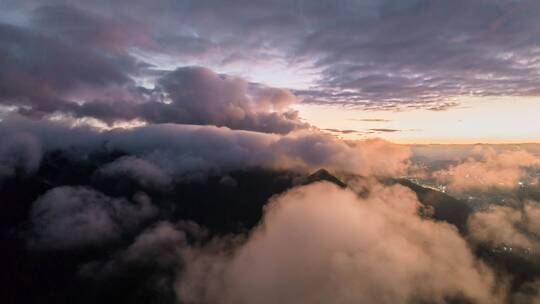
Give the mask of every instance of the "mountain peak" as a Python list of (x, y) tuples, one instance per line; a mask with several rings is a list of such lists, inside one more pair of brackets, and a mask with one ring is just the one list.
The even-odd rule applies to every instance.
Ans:
[(321, 168), (305, 178), (299, 183), (304, 185), (309, 184), (316, 182), (323, 181), (327, 181), (332, 183), (342, 188), (348, 187), (347, 186), (347, 185), (339, 179), (333, 175), (327, 170), (323, 168)]

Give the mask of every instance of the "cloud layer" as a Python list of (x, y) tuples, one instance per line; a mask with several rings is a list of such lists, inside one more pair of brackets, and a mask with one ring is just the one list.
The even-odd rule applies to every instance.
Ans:
[(454, 191), (473, 190), (486, 190), (491, 188), (510, 189), (514, 189), (519, 187), (519, 182), (529, 177), (526, 170), (528, 168), (534, 168), (540, 166), (540, 158), (525, 150), (507, 150), (499, 152), (492, 148), (488, 147), (476, 146), (473, 152), (476, 157), (470, 157), (456, 165), (452, 165), (446, 169), (434, 172), (433, 176), (440, 181), (448, 184), (449, 188)]
[[(73, 109), (73, 102), (101, 100), (97, 108), (104, 107), (103, 102), (138, 101), (157, 98), (138, 85), (143, 82), (156, 84), (163, 74), (189, 62), (207, 66), (220, 70), (238, 71), (247, 77), (265, 75), (260, 81), (277, 80), (304, 97), (306, 102), (357, 105), (375, 109), (423, 108), (443, 110), (456, 104), (455, 98), (466, 96), (538, 96), (538, 21), (535, 17), (540, 10), (539, 4), (532, 0), (464, 1), (411, 0), (403, 1), (379, 0), (365, 2), (303, 1), (260, 1), (256, 3), (234, 2), (225, 8), (215, 1), (203, 1), (105, 2), (101, 1), (85, 2), (54, 0), (46, 4), (36, 1), (5, 1), (0, 18), (0, 62), (3, 68), (0, 74), (0, 101), (4, 104), (32, 107), (32, 113)], [(97, 113), (98, 109), (86, 109), (80, 113)], [(244, 123), (253, 124), (249, 112)], [(305, 83), (301, 87), (293, 88), (295, 82)], [(123, 116), (130, 116), (128, 110), (121, 110)]]
[(385, 187), (378, 184), (371, 189), (371, 195), (362, 199), (352, 192), (327, 183), (321, 183), (294, 189), (272, 200), (267, 208), (261, 224), (251, 233), (246, 241), (233, 250), (224, 250), (215, 244), (200, 248), (189, 248), (184, 253), (185, 267), (176, 286), (180, 301), (212, 303), (307, 303), (311, 302), (334, 303), (368, 302), (389, 303), (403, 303), (411, 301), (429, 301), (435, 303), (444, 303), (452, 299), (468, 299), (478, 303), (494, 303), (498, 301), (491, 292), (494, 287), (494, 278), (489, 270), (474, 258), (467, 245), (453, 226), (422, 219), (417, 212), (420, 204), (412, 192), (400, 186)]
[[(4, 1), (0, 3), (0, 189), (9, 202), (0, 206), (17, 215), (12, 240), (18, 247), (4, 246), (24, 259), (51, 252), (73, 257), (63, 266), (99, 283), (134, 268), (156, 285), (165, 286), (177, 300), (190, 303), (388, 303), (469, 301), (475, 303), (502, 303), (512, 297), (502, 277), (479, 260), (468, 244), (507, 244), (540, 251), (540, 206), (532, 200), (513, 206), (499, 206), (475, 212), (468, 222), (467, 239), (449, 222), (430, 220), (440, 203), (422, 207), (415, 194), (403, 186), (380, 185), (418, 169), (412, 163), (413, 149), (381, 140), (343, 141), (304, 122), (295, 108), (299, 103), (335, 104), (381, 110), (419, 108), (441, 111), (456, 105), (461, 96), (539, 96), (540, 4), (534, 0), (454, 1), (423, 0), (317, 1), (235, 1), (225, 5), (218, 1), (47, 1)], [(531, 168), (540, 168), (540, 158), (524, 150), (497, 150), (481, 147), (471, 153), (466, 149), (444, 150), (452, 158), (443, 160), (430, 176), (455, 191), (514, 190)], [(294, 174), (320, 169), (355, 174), (359, 193), (323, 182), (282, 191), (311, 178)], [(63, 178), (50, 178), (62, 170), (43, 166), (44, 161), (82, 165), (89, 175), (66, 184)], [(236, 235), (213, 235), (183, 216), (218, 222), (215, 227), (257, 227)], [(352, 129), (325, 129), (333, 134), (410, 132), (414, 129), (378, 128), (359, 131)], [(269, 184), (243, 197), (246, 178), (261, 179)], [(283, 183), (278, 175), (258, 176), (260, 169), (286, 169), (290, 179)], [(236, 204), (217, 206), (214, 197), (194, 197), (213, 188), (220, 198)], [(40, 283), (42, 271), (23, 264), (28, 279)], [(81, 252), (93, 257), (95, 248), (107, 252), (96, 260), (74, 256)], [(265, 198), (273, 194), (261, 222), (257, 224)], [(537, 300), (520, 289), (515, 301)], [(426, 149), (424, 159), (441, 157), (437, 151)], [(235, 214), (225, 219), (218, 218), (216, 210)], [(430, 192), (413, 184), (409, 187), (428, 196)], [(363, 122), (388, 122), (381, 118), (365, 118)], [(537, 280), (521, 287), (537, 290)], [(456, 201), (439, 193), (438, 200)], [(259, 205), (244, 202), (253, 196)], [(318, 175), (334, 180), (325, 170)], [(237, 172), (256, 168), (244, 176)], [(25, 239), (19, 244), (19, 229)]]
[(540, 252), (540, 242), (538, 238), (540, 235), (540, 203), (532, 201), (526, 201), (521, 207), (497, 206), (493, 206), (487, 210), (475, 213), (469, 220), (469, 225), (471, 233), (471, 237), (478, 242), (485, 242), (499, 246), (504, 245), (512, 247), (518, 247), (536, 252)]
[[(329, 169), (367, 175), (393, 176), (405, 173), (408, 169), (410, 152), (408, 147), (394, 144), (378, 139), (356, 142), (346, 142), (321, 132), (311, 131), (299, 131), (284, 135), (269, 134), (234, 130), (209, 126), (180, 125), (172, 124), (157, 124), (128, 129), (116, 129), (109, 131), (100, 131), (87, 127), (72, 127), (65, 123), (46, 121), (34, 121), (14, 116), (1, 121), (0, 138), (9, 146), (21, 147), (27, 150), (26, 154), (13, 156), (10, 149), (0, 150), (4, 168), (20, 167), (35, 169), (43, 152), (63, 151), (76, 159), (82, 159), (89, 154), (104, 151), (125, 153), (133, 157), (119, 159), (107, 165), (100, 172), (106, 175), (128, 175), (142, 183), (166, 186), (169, 178), (180, 180), (194, 176), (255, 167), (300, 170), (312, 170), (324, 167)], [(29, 139), (20, 144), (19, 134), (28, 134)], [(33, 157), (23, 157), (27, 154)]]

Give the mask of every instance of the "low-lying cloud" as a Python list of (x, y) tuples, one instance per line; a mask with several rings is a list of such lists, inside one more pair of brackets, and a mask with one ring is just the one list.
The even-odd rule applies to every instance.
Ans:
[(32, 228), (28, 246), (35, 249), (67, 249), (95, 245), (101, 245), (105, 243), (118, 240), (125, 233), (129, 232), (145, 221), (157, 215), (158, 211), (156, 207), (152, 205), (150, 198), (143, 193), (136, 194), (131, 201), (123, 198), (113, 198), (88, 187), (80, 186), (81, 187), (61, 186), (50, 190), (40, 197), (33, 203), (30, 217)]
[[(137, 158), (123, 158), (114, 163), (106, 165), (102, 170), (105, 174), (127, 174), (143, 183), (157, 183), (165, 185), (169, 177), (177, 180), (195, 175), (201, 175), (255, 167), (298, 170), (311, 170), (323, 167), (333, 170), (350, 172), (365, 175), (393, 176), (403, 174), (408, 169), (410, 152), (409, 147), (390, 143), (379, 139), (352, 142), (343, 141), (324, 133), (310, 130), (298, 131), (285, 135), (269, 134), (206, 126), (166, 124), (156, 124), (127, 129), (116, 129), (109, 131), (101, 131), (87, 127), (72, 127), (64, 123), (47, 121), (34, 121), (19, 117), (9, 117), (1, 122), (0, 139), (10, 142), (11, 134), (28, 132), (40, 148), (31, 151), (40, 155), (48, 151), (63, 151), (75, 158), (83, 158), (91, 153), (107, 151), (111, 152), (115, 151), (127, 154)], [(7, 158), (11, 167), (20, 160)]]
[(160, 168), (152, 163), (133, 156), (125, 156), (106, 164), (97, 171), (97, 174), (101, 177), (112, 177), (130, 179), (136, 182), (141, 186), (153, 189), (166, 189), (172, 185), (172, 178)]
[(233, 250), (216, 250), (215, 246), (188, 248), (183, 254), (185, 268), (178, 279), (177, 290), (179, 300), (187, 302), (220, 303), (349, 303), (353, 302), (382, 303), (403, 303), (411, 301), (427, 301), (435, 303), (444, 303), (448, 300), (467, 299), (476, 303), (498, 303), (494, 293), (494, 277), (488, 268), (475, 259), (465, 241), (451, 225), (423, 219), (418, 215), (419, 202), (412, 192), (400, 186), (385, 187), (378, 184), (367, 198), (359, 198), (354, 192), (326, 183), (320, 183), (294, 189), (272, 200), (268, 206), (261, 224), (249, 236), (246, 241)]
[(0, 148), (0, 181), (5, 177), (13, 176), (19, 173), (22, 175), (28, 175), (34, 173), (39, 167), (41, 161), (42, 153), (41, 147), (39, 141), (31, 134), (23, 132), (16, 132), (7, 138), (3, 138), (1, 147)]
[(462, 162), (456, 165), (452, 165), (448, 168), (434, 172), (433, 175), (439, 182), (447, 183), (449, 188), (456, 191), (471, 190), (479, 189), (484, 190), (492, 188), (509, 189), (518, 188), (520, 180), (528, 177), (526, 170), (527, 168), (540, 166), (540, 158), (525, 150), (507, 150), (499, 152), (491, 148), (485, 148), (479, 145), (474, 151), (476, 155), (468, 158)]
[(531, 251), (540, 252), (540, 203), (532, 201), (525, 201), (522, 206), (517, 206), (513, 207), (507, 206), (492, 206), (487, 210), (474, 213), (469, 220), (468, 224), (470, 228), (472, 238), (477, 242), (487, 243), (496, 246), (504, 246), (517, 247)]

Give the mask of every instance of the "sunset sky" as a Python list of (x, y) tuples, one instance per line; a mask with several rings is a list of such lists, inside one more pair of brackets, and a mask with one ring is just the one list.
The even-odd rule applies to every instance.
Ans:
[[(270, 1), (237, 1), (228, 6), (218, 1), (136, 1), (127, 8), (122, 1), (106, 2), (36, 1), (17, 1), (5, 0), (0, 3), (0, 62), (3, 68), (0, 72), (0, 109), (4, 114), (14, 112), (33, 117), (49, 115), (96, 119), (103, 122), (162, 122), (199, 123), (195, 120), (180, 117), (181, 107), (157, 118), (128, 109), (130, 104), (168, 104), (157, 97), (164, 75), (179, 68), (203, 67), (217, 74), (244, 80), (250, 94), (253, 88), (280, 88), (294, 94), (286, 103), (289, 108), (271, 106), (263, 111), (297, 111), (298, 119), (347, 139), (378, 137), (401, 143), (467, 143), (540, 142), (540, 121), (536, 116), (540, 109), (540, 19), (536, 17), (540, 4), (531, 0), (440, 1), (436, 0), (373, 1)], [(223, 121), (217, 125), (231, 126)]]
[[(397, 111), (365, 111), (343, 107), (313, 106), (299, 106), (302, 116), (308, 121), (322, 128), (336, 130), (332, 133), (347, 139), (356, 139), (376, 136), (384, 138), (394, 142), (411, 144), (416, 143), (465, 143), (469, 144), (480, 143), (536, 143), (540, 137), (540, 121), (537, 116), (540, 111), (540, 97), (464, 97), (459, 99), (459, 105), (443, 111), (432, 111), (425, 109), (421, 109)], [(347, 132), (347, 130), (356, 131), (360, 132)]]
[(0, 0), (0, 304), (124, 304), (349, 304), (540, 304), (540, 0)]

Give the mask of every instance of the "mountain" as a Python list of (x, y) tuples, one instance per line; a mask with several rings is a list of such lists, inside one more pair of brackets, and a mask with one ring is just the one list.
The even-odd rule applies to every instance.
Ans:
[(395, 179), (390, 182), (395, 183), (405, 186), (415, 192), (420, 202), (425, 206), (432, 207), (433, 213), (430, 217), (436, 220), (443, 221), (453, 224), (457, 227), (461, 234), (465, 235), (467, 232), (467, 221), (470, 215), (473, 211), (471, 207), (465, 202), (442, 192), (420, 186), (406, 179)]
[[(214, 173), (200, 178), (175, 182), (169, 187), (158, 189), (139, 184), (129, 178), (101, 176), (95, 172), (104, 164), (122, 155), (98, 154), (76, 159), (60, 153), (49, 153), (45, 157), (39, 170), (31, 176), (19, 176), (5, 180), (0, 185), (0, 261), (2, 289), (6, 291), (8, 304), (10, 297), (20, 303), (39, 303), (44, 299), (57, 303), (147, 303), (151, 301), (157, 303), (174, 303), (174, 291), (170, 289), (160, 290), (156, 285), (156, 275), (163, 279), (163, 273), (168, 274), (165, 278), (174, 283), (174, 272), (160, 267), (157, 260), (155, 264), (131, 265), (106, 278), (90, 279), (80, 275), (82, 269), (94, 263), (114, 258), (151, 224), (164, 220), (171, 222), (188, 221), (196, 223), (205, 229), (209, 238), (216, 236), (246, 234), (261, 221), (265, 204), (273, 197), (296, 186), (325, 181), (344, 188), (349, 186), (324, 168), (308, 175), (284, 170), (271, 170), (260, 168), (253, 168), (224, 173)], [(31, 234), (32, 223), (30, 219), (33, 202), (53, 188), (64, 186), (77, 186), (81, 185), (115, 199), (130, 199), (142, 192), (146, 193), (158, 211), (154, 218), (145, 226), (133, 226), (118, 240), (101, 245), (88, 245), (81, 248), (43, 251), (29, 249), (26, 240)], [(464, 231), (467, 216), (471, 212), (464, 203), (440, 192), (424, 188), (406, 180), (392, 179), (385, 181), (390, 184), (401, 184), (415, 192), (423, 205), (433, 207), (432, 219), (446, 221), (457, 226), (460, 231)], [(32, 290), (22, 294), (20, 290)]]
[(305, 177), (299, 178), (296, 182), (297, 185), (305, 185), (310, 184), (315, 182), (326, 181), (334, 184), (342, 188), (346, 188), (347, 186), (346, 184), (326, 170), (327, 169), (320, 169), (315, 172)]

